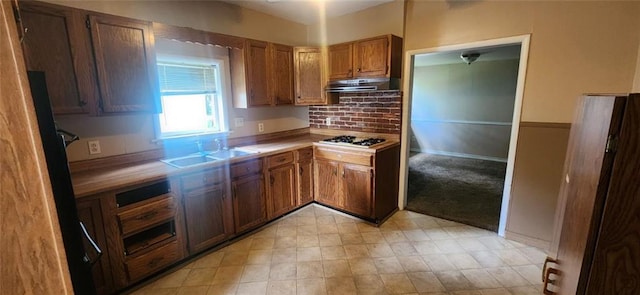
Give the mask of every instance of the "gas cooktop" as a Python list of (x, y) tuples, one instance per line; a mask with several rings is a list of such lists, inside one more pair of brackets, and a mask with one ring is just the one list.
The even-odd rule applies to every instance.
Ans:
[(334, 144), (352, 146), (357, 147), (370, 148), (380, 144), (386, 141), (385, 139), (381, 138), (359, 138), (355, 136), (345, 135), (338, 136), (322, 140), (321, 142), (330, 144)]

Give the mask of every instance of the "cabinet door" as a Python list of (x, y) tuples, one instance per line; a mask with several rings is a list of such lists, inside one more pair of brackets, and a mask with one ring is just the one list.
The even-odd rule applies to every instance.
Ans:
[(45, 72), (47, 88), (53, 111), (55, 115), (87, 113), (98, 99), (96, 85), (94, 68), (88, 31), (85, 26), (84, 20), (80, 11), (71, 8), (30, 1), (22, 1), (20, 5), (20, 13), (23, 26), (29, 31), (24, 35), (23, 47), (27, 69), (31, 71), (41, 71)]
[(339, 179), (338, 175), (339, 165), (335, 162), (316, 160), (314, 165), (315, 173), (315, 199), (319, 202), (336, 207), (340, 207), (339, 199)]
[(267, 80), (268, 74), (267, 59), (268, 61), (268, 43), (255, 40), (247, 40), (246, 46), (247, 58), (247, 62), (246, 66), (247, 70), (247, 81), (249, 106), (267, 106), (271, 104), (271, 99), (268, 92), (268, 84)]
[[(102, 211), (102, 207), (100, 199), (86, 199), (77, 202), (77, 208), (79, 220), (84, 224), (89, 234), (101, 249), (103, 254), (92, 267), (93, 280), (96, 288), (97, 294), (112, 294), (114, 290), (114, 286), (112, 276), (109, 260), (106, 247), (106, 237), (104, 227)], [(83, 241), (85, 250), (91, 259), (95, 259), (95, 251), (86, 239)]]
[(320, 48), (313, 48), (303, 47), (294, 49), (294, 61), (295, 83), (295, 103), (299, 105), (326, 104), (326, 99), (324, 90), (325, 84), (322, 65), (322, 54)]
[(373, 217), (373, 171), (370, 167), (358, 165), (343, 164), (341, 174), (341, 188), (343, 197), (342, 202), (344, 209), (361, 216), (366, 217)]
[(330, 46), (328, 51), (329, 77), (330, 80), (334, 80), (350, 78), (354, 77), (353, 72), (353, 62), (352, 57), (353, 47), (352, 43), (348, 43), (344, 44), (341, 44)]
[(269, 219), (275, 218), (288, 212), (295, 206), (296, 195), (295, 178), (295, 165), (292, 164), (287, 165), (269, 170), (269, 202), (270, 207), (269, 214)]
[(389, 55), (388, 37), (384, 36), (379, 38), (360, 41), (356, 42), (354, 48), (354, 59), (355, 77), (383, 77), (388, 75), (388, 65), (390, 60)]
[(191, 254), (201, 251), (222, 241), (226, 238), (228, 233), (225, 230), (224, 222), (225, 218), (225, 203), (227, 199), (224, 182), (201, 189), (190, 191), (184, 194), (184, 207), (189, 246), (189, 250)]
[(264, 188), (264, 181), (261, 174), (256, 174), (254, 175), (238, 179), (232, 182), (235, 229), (236, 233), (239, 233), (257, 226), (265, 222), (266, 220), (266, 210)]
[(561, 190), (566, 201), (557, 253), (561, 275), (556, 284), (561, 288), (559, 294), (584, 294), (589, 275), (589, 270), (601, 221), (601, 216), (607, 192), (609, 188), (609, 177), (613, 165), (614, 153), (606, 152), (609, 135), (618, 133), (624, 107), (624, 100), (613, 97), (589, 97), (583, 98), (575, 116), (570, 135), (564, 179)]
[(91, 37), (93, 46), (102, 105), (102, 111), (106, 113), (121, 112), (138, 112), (143, 111), (148, 112), (153, 111), (159, 94), (157, 77), (153, 35), (151, 22), (136, 20), (113, 16), (99, 15), (89, 16), (91, 28)]
[(271, 60), (272, 64), (270, 73), (272, 77), (272, 89), (274, 101), (274, 104), (279, 105), (293, 104), (293, 48), (290, 46), (276, 44), (272, 44), (271, 48), (272, 48)]
[(313, 201), (313, 164), (312, 160), (305, 160), (307, 161), (302, 161), (296, 164), (297, 166), (297, 178), (298, 196), (297, 205), (300, 206), (307, 204)]

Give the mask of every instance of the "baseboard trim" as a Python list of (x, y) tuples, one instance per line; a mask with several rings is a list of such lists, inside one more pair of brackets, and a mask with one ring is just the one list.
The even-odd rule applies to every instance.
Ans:
[(537, 238), (531, 237), (506, 230), (505, 231), (505, 238), (508, 239), (541, 249), (547, 252), (550, 246), (550, 241), (544, 240)]
[(448, 152), (424, 149), (419, 149), (411, 148), (410, 150), (413, 152), (425, 153), (439, 155), (466, 158), (484, 160), (499, 162), (506, 163), (507, 159), (500, 158), (496, 157), (483, 156), (463, 153)]

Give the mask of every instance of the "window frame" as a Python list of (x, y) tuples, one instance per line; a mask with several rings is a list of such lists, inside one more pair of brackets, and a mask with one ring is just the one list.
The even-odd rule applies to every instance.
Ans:
[[(156, 66), (161, 63), (181, 64), (190, 65), (200, 65), (215, 64), (218, 68), (218, 73), (219, 81), (216, 81), (216, 96), (219, 96), (218, 107), (221, 118), (219, 121), (220, 126), (219, 131), (207, 132), (201, 132), (197, 131), (191, 132), (176, 132), (162, 133), (160, 119), (161, 112), (153, 115), (155, 134), (156, 140), (160, 141), (170, 139), (196, 137), (205, 136), (209, 135), (214, 137), (227, 135), (230, 131), (229, 116), (229, 97), (231, 93), (231, 87), (229, 61), (229, 57), (215, 54), (208, 57), (194, 56), (186, 54), (184, 55), (156, 53)], [(162, 92), (159, 88), (158, 104), (162, 105)]]

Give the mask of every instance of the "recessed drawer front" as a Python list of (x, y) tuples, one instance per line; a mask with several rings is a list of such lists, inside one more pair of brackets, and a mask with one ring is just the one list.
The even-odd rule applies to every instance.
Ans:
[(307, 148), (305, 148), (297, 150), (297, 161), (299, 161), (308, 160), (313, 158), (313, 148), (311, 147)]
[(369, 166), (373, 166), (373, 154), (366, 152), (358, 152), (354, 151), (323, 147), (316, 146), (314, 153), (315, 158), (320, 159), (324, 159), (356, 164)]
[(179, 259), (179, 250), (177, 241), (169, 243), (137, 257), (130, 259), (126, 262), (126, 269), (130, 281), (136, 281), (162, 268), (171, 264)]
[(294, 159), (293, 151), (282, 153), (279, 154), (267, 157), (267, 167), (270, 168), (282, 165), (284, 164), (293, 163)]
[(182, 186), (184, 190), (189, 190), (219, 184), (217, 183), (225, 182), (224, 170), (220, 169), (216, 169), (187, 175), (182, 177)]
[(174, 218), (176, 207), (173, 196), (171, 195), (166, 195), (162, 199), (119, 213), (118, 216), (123, 236), (127, 236), (129, 234), (170, 219)]
[(262, 172), (262, 161), (258, 159), (259, 160), (253, 160), (245, 162), (234, 164), (230, 167), (232, 177), (235, 178)]

